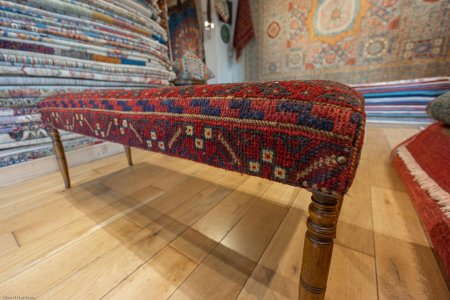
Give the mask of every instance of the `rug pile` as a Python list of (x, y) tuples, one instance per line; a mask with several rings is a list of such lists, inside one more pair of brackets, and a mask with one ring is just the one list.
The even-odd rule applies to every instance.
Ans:
[(394, 150), (392, 158), (392, 162), (396, 170), (405, 184), (420, 218), (425, 228), (444, 269), (447, 274), (447, 278), (450, 278), (450, 182), (449, 178), (450, 170), (450, 127), (442, 123), (438, 122), (429, 126), (424, 130), (403, 143)]
[(439, 76), (450, 76), (450, 57), (448, 53), (448, 45), (450, 26), (448, 15), (448, 1), (440, 0), (421, 0), (409, 1), (387, 0), (306, 0), (299, 1), (287, 0), (268, 1), (261, 0), (253, 0), (251, 5), (256, 35), (255, 42), (246, 49), (246, 80), (256, 81), (304, 79), (320, 79), (333, 80), (349, 84), (354, 84)]
[[(174, 78), (169, 59), (166, 30), (160, 25), (163, 16), (156, 0), (40, 0), (6, 1), (0, 0), (0, 167), (30, 160), (52, 154), (50, 140), (45, 131), (36, 108), (38, 103), (45, 97), (62, 92), (74, 92), (90, 89), (138, 88), (156, 86), (166, 86)], [(67, 151), (73, 149), (100, 142), (98, 140), (62, 131), (62, 137)]]
[(427, 104), (439, 96), (450, 91), (450, 77), (441, 77), (437, 78), (431, 78), (397, 81), (351, 85), (365, 97), (365, 108), (368, 123), (408, 124), (410, 125), (427, 124), (434, 122), (428, 115), (426, 111)]

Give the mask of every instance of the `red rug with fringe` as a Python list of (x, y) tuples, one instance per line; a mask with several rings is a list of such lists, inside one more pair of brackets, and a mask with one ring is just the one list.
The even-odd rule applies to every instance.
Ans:
[(450, 278), (450, 126), (440, 123), (434, 123), (421, 132), (401, 144), (393, 151), (392, 162), (396, 170), (406, 186), (411, 197), (415, 207), (444, 270), (448, 278)]

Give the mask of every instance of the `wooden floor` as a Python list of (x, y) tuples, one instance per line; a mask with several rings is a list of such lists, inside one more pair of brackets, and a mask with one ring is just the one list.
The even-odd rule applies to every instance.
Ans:
[[(44, 299), (296, 299), (309, 193), (296, 188), (144, 151), (133, 150), (135, 166), (128, 168), (125, 153), (70, 169), (74, 188), (65, 192), (59, 172), (0, 190), (0, 300), (7, 296), (25, 296)], [(329, 280), (327, 299), (450, 299), (449, 292), (422, 227), (403, 185), (389, 163), (388, 156), (392, 147), (418, 131), (414, 129), (390, 128), (368, 128), (362, 159), (355, 182), (343, 204)]]

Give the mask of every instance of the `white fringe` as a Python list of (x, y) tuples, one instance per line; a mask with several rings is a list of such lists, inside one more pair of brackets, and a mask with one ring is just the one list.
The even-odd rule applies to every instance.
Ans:
[(405, 146), (401, 146), (397, 149), (400, 158), (401, 158), (419, 186), (427, 192), (433, 200), (437, 202), (441, 206), (441, 210), (443, 211), (447, 218), (450, 218), (450, 194), (439, 186), (420, 166)]

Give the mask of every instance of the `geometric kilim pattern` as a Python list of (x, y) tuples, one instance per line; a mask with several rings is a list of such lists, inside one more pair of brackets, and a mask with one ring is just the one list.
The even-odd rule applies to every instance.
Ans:
[(309, 189), (344, 194), (351, 185), (359, 159), (363, 140), (365, 119), (363, 98), (351, 88), (339, 83), (327, 81), (287, 81), (283, 82), (249, 83), (179, 87), (155, 88), (140, 90), (108, 90), (61, 94), (50, 97), (40, 103), (40, 111), (47, 126), (103, 139), (110, 141), (195, 161), (217, 167), (257, 176)]

